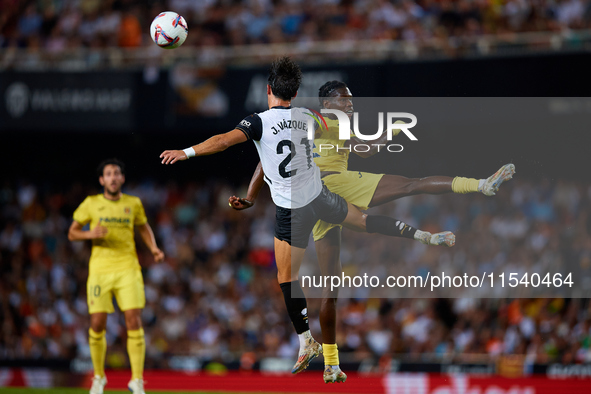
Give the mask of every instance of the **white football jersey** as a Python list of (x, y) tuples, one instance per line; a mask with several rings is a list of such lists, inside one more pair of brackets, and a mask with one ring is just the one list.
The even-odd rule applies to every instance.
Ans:
[(320, 194), (322, 187), (319, 168), (315, 164), (313, 158), (313, 141), (308, 140), (308, 128), (313, 126), (312, 112), (304, 108), (274, 107), (261, 113), (251, 115), (244, 119), (236, 128), (244, 132), (248, 138), (253, 140), (258, 151), (264, 173), (264, 178), (270, 188), (273, 201), (278, 206), (290, 209), (299, 208), (308, 204)]

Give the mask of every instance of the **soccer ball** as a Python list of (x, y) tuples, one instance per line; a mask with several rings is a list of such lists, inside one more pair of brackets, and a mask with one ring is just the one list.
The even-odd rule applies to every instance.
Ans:
[(166, 49), (173, 49), (182, 45), (186, 39), (188, 34), (188, 27), (184, 18), (176, 13), (171, 11), (159, 13), (153, 21), (150, 28), (150, 35), (154, 42), (159, 46)]

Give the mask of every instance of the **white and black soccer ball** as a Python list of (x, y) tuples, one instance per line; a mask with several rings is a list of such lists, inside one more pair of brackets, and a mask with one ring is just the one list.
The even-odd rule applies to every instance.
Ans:
[(159, 14), (153, 21), (150, 28), (150, 34), (153, 41), (159, 46), (166, 49), (173, 49), (182, 45), (186, 39), (188, 34), (188, 26), (184, 18), (175, 12), (167, 11)]

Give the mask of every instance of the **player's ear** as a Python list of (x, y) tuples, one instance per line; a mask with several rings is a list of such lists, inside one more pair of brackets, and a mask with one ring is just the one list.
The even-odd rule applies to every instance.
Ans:
[(293, 99), (297, 97), (298, 93), (298, 91), (296, 91), (296, 94), (291, 98)]
[(99, 182), (101, 186), (104, 186), (105, 184), (105, 182), (103, 177), (102, 174), (99, 178)]
[(125, 176), (126, 175), (122, 174), (122, 180), (121, 184), (124, 184), (125, 182)]
[(272, 92), (271, 88), (269, 84), (267, 84), (267, 95), (271, 95), (272, 93)]

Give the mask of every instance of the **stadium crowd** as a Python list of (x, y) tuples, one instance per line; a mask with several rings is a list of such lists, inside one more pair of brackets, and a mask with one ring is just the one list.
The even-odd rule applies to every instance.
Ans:
[[(137, 242), (145, 282), (147, 304), (143, 314), (147, 347), (146, 367), (166, 366), (171, 355), (193, 355), (204, 361), (239, 360), (245, 369), (264, 357), (282, 357), (292, 360), (297, 355), (298, 341), (285, 310), (273, 260), (274, 206), (264, 194), (252, 209), (238, 213), (228, 207), (228, 196), (246, 193), (220, 181), (203, 184), (160, 183), (147, 180), (126, 185), (124, 192), (141, 197), (150, 222), (167, 257), (164, 263), (155, 264), (149, 251)], [(459, 239), (454, 248), (430, 247), (408, 240), (374, 236), (371, 251), (360, 252), (359, 234), (344, 230), (342, 260), (347, 274), (385, 267), (393, 272), (420, 274), (430, 267), (443, 266), (455, 271), (480, 272), (506, 266), (556, 268), (568, 261), (581, 269), (577, 277), (589, 276), (591, 269), (591, 185), (571, 182), (534, 182), (514, 178), (493, 199), (478, 195), (411, 196), (379, 209), (428, 231), (453, 230)], [(591, 306), (588, 299), (538, 298), (366, 299), (356, 295), (339, 300), (337, 337), (343, 361), (427, 355), (443, 360), (466, 356), (482, 356), (488, 360), (507, 354), (523, 355), (529, 362), (545, 363), (552, 361), (571, 363), (591, 362)], [(0, 187), (0, 358), (89, 358), (86, 283), (90, 243), (66, 240), (72, 213), (86, 195), (100, 192), (91, 184), (76, 184), (62, 190), (23, 181), (16, 183), (7, 182)], [(126, 361), (123, 314), (117, 312), (108, 319), (108, 367), (124, 366)], [(318, 317), (319, 299), (310, 299), (309, 304), (312, 333), (321, 339)], [(309, 259), (315, 261), (312, 248)]]
[(109, 0), (105, 1), (93, 0), (0, 0), (0, 47), (44, 48), (57, 54), (69, 48), (87, 47), (96, 48), (116, 46), (130, 48), (150, 45), (147, 32), (154, 17), (164, 10), (172, 10), (184, 16), (191, 28), (186, 46), (208, 47), (224, 45), (231, 46), (247, 44), (295, 42), (304, 45), (309, 42), (329, 40), (398, 40), (419, 41), (435, 37), (470, 37), (493, 34), (501, 36), (516, 32), (555, 31), (589, 28), (591, 21), (591, 2), (587, 0), (334, 0), (313, 1), (307, 0), (171, 0), (167, 1)]

